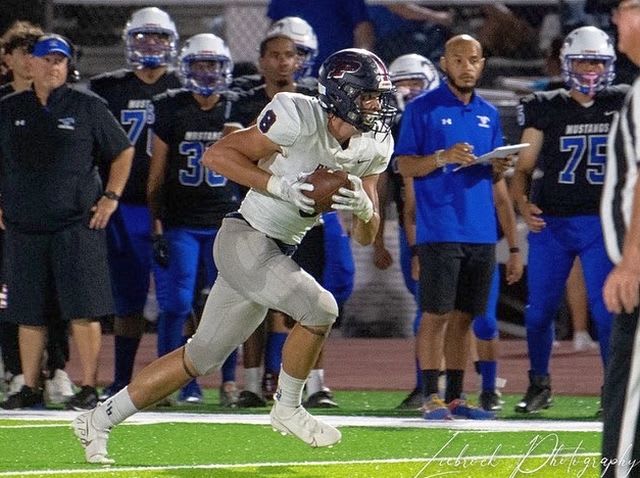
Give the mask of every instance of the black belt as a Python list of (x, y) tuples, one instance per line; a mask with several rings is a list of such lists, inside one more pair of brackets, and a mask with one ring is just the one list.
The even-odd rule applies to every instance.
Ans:
[[(269, 239), (275, 242), (275, 243), (282, 253), (289, 257), (291, 257), (296, 251), (298, 246), (296, 245), (287, 244), (280, 240), (269, 236), (265, 236)], [(229, 218), (242, 220), (247, 224), (252, 227), (239, 211), (235, 211), (225, 215), (225, 218)]]

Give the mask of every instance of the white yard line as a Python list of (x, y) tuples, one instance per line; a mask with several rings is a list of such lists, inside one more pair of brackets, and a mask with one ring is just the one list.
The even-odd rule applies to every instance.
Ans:
[[(462, 430), (496, 432), (521, 431), (547, 431), (552, 432), (567, 431), (602, 432), (602, 422), (596, 422), (548, 420), (464, 420), (442, 421), (427, 421), (419, 417), (366, 417), (322, 415), (322, 419), (333, 426), (382, 427), (405, 428), (445, 428), (455, 430)], [(267, 413), (261, 414), (218, 414), (163, 412), (141, 412), (128, 419), (125, 423), (131, 425), (171, 423), (245, 424), (264, 425), (269, 425), (269, 417)], [(30, 421), (70, 421), (79, 413), (72, 411), (3, 411), (0, 415), (0, 419), (10, 419)], [(12, 426), (6, 425), (0, 427), (5, 428), (49, 426), (58, 425), (25, 424)]]

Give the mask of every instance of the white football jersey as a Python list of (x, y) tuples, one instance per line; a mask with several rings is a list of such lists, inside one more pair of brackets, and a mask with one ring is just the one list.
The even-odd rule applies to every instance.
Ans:
[[(284, 177), (292, 182), (302, 174), (312, 173), (319, 165), (333, 169), (339, 169), (360, 177), (378, 174), (386, 169), (394, 147), (392, 136), (370, 133), (357, 134), (350, 139), (348, 148), (344, 149), (328, 131), (328, 116), (315, 98), (295, 93), (278, 93), (262, 111), (257, 120), (258, 129), (280, 147), (282, 151), (260, 161), (258, 166), (272, 174)], [(291, 203), (251, 188), (242, 203), (240, 211), (244, 217), (253, 227), (269, 236), (289, 244), (299, 244), (307, 231), (318, 221), (319, 216), (303, 217), (297, 207)]]

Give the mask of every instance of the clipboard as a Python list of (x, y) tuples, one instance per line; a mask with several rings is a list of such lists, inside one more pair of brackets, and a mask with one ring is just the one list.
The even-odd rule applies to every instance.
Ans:
[(453, 169), (454, 172), (466, 167), (472, 166), (480, 164), (490, 164), (492, 159), (501, 158), (505, 158), (510, 155), (516, 154), (522, 150), (530, 146), (530, 143), (521, 143), (513, 145), (508, 145), (495, 148), (495, 149), (476, 158), (474, 162), (467, 165), (461, 165)]

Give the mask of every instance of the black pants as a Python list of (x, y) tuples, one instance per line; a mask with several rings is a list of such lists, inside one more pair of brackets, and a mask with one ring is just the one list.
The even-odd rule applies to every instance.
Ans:
[[(616, 477), (616, 467), (621, 476), (640, 477), (640, 436), (638, 422), (640, 403), (640, 331), (638, 331), (638, 317), (640, 309), (636, 308), (632, 314), (621, 314), (615, 317), (611, 335), (608, 367), (605, 374), (605, 383), (603, 397), (603, 441), (602, 450), (603, 462), (602, 467), (603, 477), (612, 478)], [(627, 398), (627, 390), (632, 391)], [(624, 462), (620, 461), (624, 456)]]

